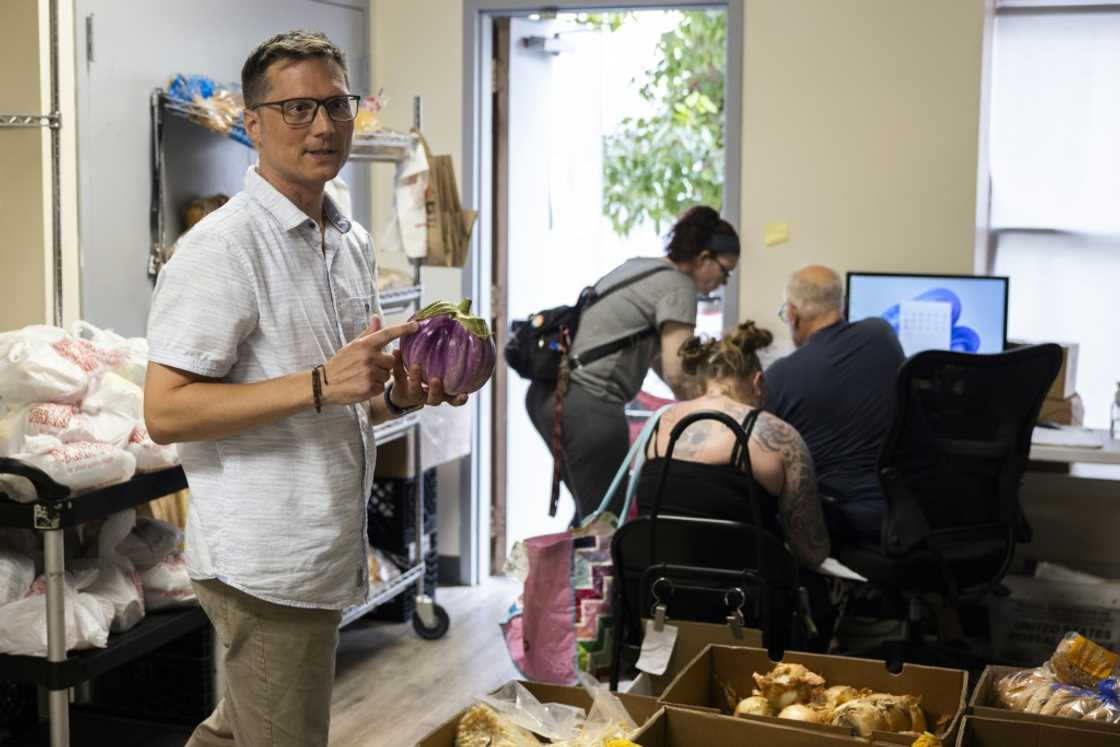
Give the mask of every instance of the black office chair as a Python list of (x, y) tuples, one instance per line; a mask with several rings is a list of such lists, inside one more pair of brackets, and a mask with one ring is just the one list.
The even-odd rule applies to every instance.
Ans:
[(907, 640), (888, 645), (882, 658), (946, 664), (961, 663), (970, 668), (980, 664), (961, 651), (921, 647), (924, 600), (932, 599), (941, 607), (939, 641), (960, 641), (959, 604), (976, 601), (993, 592), (1005, 593), (999, 583), (1012, 563), (1016, 543), (1030, 541), (1030, 528), (1021, 510), (1018, 492), (1028, 459), (1032, 432), (1047, 391), (1061, 365), (1061, 349), (1048, 343), (988, 356), (931, 350), (912, 356), (899, 370), (897, 414), (880, 456), (879, 474), (887, 505), (880, 546), (833, 546), (836, 558), (869, 579), (873, 585), (909, 603)]
[(724, 413), (707, 411), (687, 415), (672, 429), (650, 515), (635, 519), (618, 528), (612, 541), (613, 579), (613, 621), (611, 687), (617, 689), (624, 649), (637, 650), (642, 641), (641, 619), (652, 616), (656, 604), (664, 604), (669, 619), (724, 623), (740, 611), (745, 626), (762, 628), (764, 645), (775, 660), (780, 659), (785, 649), (800, 645), (802, 625), (798, 611), (803, 608), (797, 564), (782, 542), (764, 529), (752, 483), (750, 499), (754, 524), (716, 519), (661, 515), (660, 508), (675, 445), (683, 432), (694, 423), (708, 418), (727, 425), (741, 446), (745, 470), (750, 474), (748, 439), (739, 423)]

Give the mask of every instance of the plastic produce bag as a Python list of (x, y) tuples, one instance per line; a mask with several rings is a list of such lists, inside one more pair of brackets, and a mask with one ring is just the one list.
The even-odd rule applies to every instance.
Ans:
[(541, 704), (534, 695), (518, 682), (510, 681), (489, 695), (479, 698), (483, 703), (518, 726), (553, 741), (562, 741), (576, 737), (585, 719), (585, 715), (582, 709), (561, 704)]
[(118, 357), (118, 361), (112, 369), (117, 374), (137, 385), (142, 387), (145, 379), (149, 352), (149, 345), (147, 339), (142, 337), (126, 338), (108, 329), (103, 330), (86, 321), (77, 320), (71, 328), (72, 337), (79, 340), (87, 340), (100, 349)]
[(99, 572), (97, 578), (85, 591), (95, 597), (111, 610), (111, 632), (124, 632), (135, 626), (145, 615), (144, 594), (139, 573), (128, 558), (119, 552), (118, 547), (129, 535), (136, 522), (135, 509), (128, 509), (112, 515), (103, 521), (97, 531), (96, 544), (96, 557), (72, 564), (75, 569), (84, 565), (95, 567)]
[(186, 563), (181, 553), (175, 552), (165, 557), (153, 567), (143, 572), (141, 580), (146, 608), (151, 611), (188, 606), (194, 606), (198, 604), (196, 596), (188, 574)]
[(132, 416), (105, 409), (95, 415), (84, 413), (78, 406), (56, 403), (42, 403), (31, 406), (26, 415), (25, 436), (52, 436), (64, 443), (89, 442), (110, 444), (123, 448), (128, 442), (136, 423)]
[[(28, 596), (0, 607), (0, 618), (5, 622), (0, 628), (0, 652), (8, 654), (45, 657), (47, 653), (46, 602), (46, 580), (41, 575), (34, 583)], [(65, 638), (67, 650), (104, 648), (107, 643), (111, 613), (94, 597), (81, 591), (96, 580), (97, 572), (77, 574), (66, 572), (64, 580)]]
[[(77, 491), (92, 489), (129, 480), (135, 472), (136, 461), (132, 454), (111, 445), (86, 442), (64, 444), (49, 435), (26, 438), (26, 452), (14, 457), (44, 471), (55, 481)], [(25, 478), (15, 477), (13, 482), (31, 485)], [(12, 496), (19, 500), (20, 496)]]
[(593, 698), (593, 705), (577, 737), (568, 743), (568, 747), (601, 747), (612, 740), (625, 739), (637, 731), (639, 725), (635, 722), (618, 697), (606, 685), (602, 685), (586, 673), (580, 672), (579, 677), (581, 684)]
[(130, 417), (134, 423), (142, 419), (143, 411), (143, 391), (139, 386), (108, 370), (91, 383), (89, 390), (81, 405), (84, 412), (95, 415), (106, 411)]
[(128, 562), (120, 563), (99, 558), (75, 561), (72, 565), (75, 569), (86, 568), (96, 568), (98, 572), (96, 579), (85, 589), (84, 594), (93, 597), (108, 613), (110, 631), (114, 633), (124, 632), (131, 629), (145, 617), (145, 601), (140, 574)]
[(59, 353), (53, 344), (67, 338), (65, 332), (56, 328), (44, 326), (32, 326), (17, 331), (0, 334), (0, 407), (10, 407), (33, 402), (80, 402), (89, 384), (89, 377), (79, 366)]
[(178, 528), (171, 524), (144, 516), (138, 516), (133, 530), (116, 546), (116, 552), (128, 558), (141, 572), (150, 569), (179, 548), (181, 540), (181, 534)]
[(27, 415), (31, 405), (26, 403), (7, 409), (0, 405), (0, 456), (7, 456), (24, 451), (24, 444), (26, 435)]
[(176, 447), (172, 444), (164, 445), (156, 444), (151, 438), (146, 426), (141, 422), (134, 427), (128, 440), (127, 449), (136, 459), (137, 473), (156, 471), (174, 466), (180, 463)]
[(420, 259), (427, 255), (428, 234), (426, 197), (429, 184), (429, 166), (424, 149), (414, 144), (406, 158), (399, 163), (396, 170), (392, 212), (384, 230), (381, 245), (384, 250), (402, 252), (411, 259)]
[(22, 598), (27, 594), (35, 578), (35, 561), (27, 555), (7, 549), (0, 549), (0, 606)]
[(78, 365), (91, 380), (120, 365), (126, 356), (126, 351), (121, 349), (107, 349), (99, 347), (88, 340), (74, 338), (65, 335), (51, 346), (64, 358)]

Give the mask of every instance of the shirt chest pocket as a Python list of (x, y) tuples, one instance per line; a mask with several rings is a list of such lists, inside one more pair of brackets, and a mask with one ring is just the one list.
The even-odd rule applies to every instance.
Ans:
[(368, 326), (372, 318), (374, 310), (374, 298), (368, 294), (341, 298), (337, 305), (339, 321), (343, 336), (343, 345), (357, 338)]

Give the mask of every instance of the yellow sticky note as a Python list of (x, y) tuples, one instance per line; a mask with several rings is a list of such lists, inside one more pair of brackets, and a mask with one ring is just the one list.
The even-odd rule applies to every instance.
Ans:
[(772, 246), (787, 242), (790, 236), (788, 223), (782, 222), (770, 222), (765, 225), (763, 239), (765, 246)]

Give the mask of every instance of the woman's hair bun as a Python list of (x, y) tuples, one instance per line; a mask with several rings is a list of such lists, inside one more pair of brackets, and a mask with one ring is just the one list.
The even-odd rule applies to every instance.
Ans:
[(773, 342), (773, 335), (769, 330), (758, 327), (754, 321), (748, 320), (738, 325), (730, 334), (725, 336), (723, 341), (745, 354), (751, 354), (767, 347)]
[(678, 351), (682, 361), (682, 367), (686, 374), (695, 375), (709, 361), (719, 344), (719, 340), (706, 340), (699, 336), (692, 336), (683, 343)]

